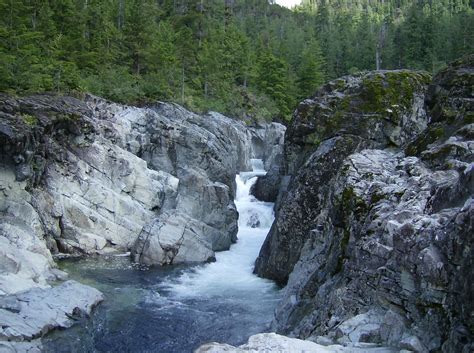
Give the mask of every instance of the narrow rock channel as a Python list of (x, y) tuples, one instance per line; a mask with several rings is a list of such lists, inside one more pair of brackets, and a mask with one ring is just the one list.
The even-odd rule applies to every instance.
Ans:
[(253, 172), (243, 172), (236, 176), (237, 189), (235, 202), (239, 215), (238, 242), (228, 251), (216, 253), (216, 262), (194, 267), (184, 266), (143, 269), (130, 264), (129, 258), (116, 256), (63, 262), (62, 267), (70, 273), (71, 278), (95, 287), (105, 294), (105, 301), (94, 314), (91, 320), (67, 330), (54, 332), (43, 339), (44, 352), (97, 352), (122, 351), (145, 352), (153, 351), (166, 352), (191, 352), (203, 343), (214, 341), (221, 341), (236, 345), (244, 342), (253, 334), (268, 331), (280, 294), (275, 284), (252, 274), (254, 261), (273, 221), (273, 204), (257, 201), (249, 192), (256, 180), (256, 176), (265, 174), (261, 160), (252, 160)]

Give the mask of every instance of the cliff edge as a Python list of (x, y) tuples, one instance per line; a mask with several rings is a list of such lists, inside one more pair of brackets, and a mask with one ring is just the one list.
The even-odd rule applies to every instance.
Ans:
[(431, 80), (426, 73), (405, 71), (378, 71), (341, 78), (321, 88), (315, 96), (302, 102), (295, 113), (285, 139), (285, 171), (291, 180), (287, 189), (281, 188), (276, 220), (256, 262), (256, 273), (287, 286), (272, 326), (277, 332), (318, 342), (322, 340), (343, 344), (374, 343), (420, 352), (436, 351), (463, 352), (473, 351), (474, 308), (473, 237), (474, 202), (473, 198), (474, 126), (474, 56), (469, 56), (452, 64)]

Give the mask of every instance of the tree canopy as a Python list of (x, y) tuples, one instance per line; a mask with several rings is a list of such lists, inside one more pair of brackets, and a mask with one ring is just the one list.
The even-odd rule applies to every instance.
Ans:
[(240, 118), (287, 119), (299, 99), (310, 95), (326, 80), (361, 70), (409, 68), (435, 72), (455, 58), (474, 51), (474, 19), (473, 2), (469, 0), (304, 0), (294, 12), (264, 0), (0, 0), (0, 91), (19, 94), (48, 91), (65, 92), (90, 92), (116, 101), (135, 104), (159, 99), (177, 102), (197, 111), (216, 110)]

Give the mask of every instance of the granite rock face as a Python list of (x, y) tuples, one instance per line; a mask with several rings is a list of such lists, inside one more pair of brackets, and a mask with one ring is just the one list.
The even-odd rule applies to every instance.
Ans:
[[(0, 300), (11, 301), (14, 296), (39, 296), (36, 313), (46, 320), (55, 315), (61, 320), (60, 324), (45, 322), (45, 328), (63, 327), (65, 322), (60, 315), (72, 315), (67, 309), (61, 314), (47, 303), (50, 295), (64, 301), (71, 293), (51, 288), (50, 281), (63, 280), (68, 276), (56, 268), (53, 258), (57, 255), (82, 256), (130, 251), (135, 261), (149, 265), (164, 265), (180, 263), (213, 261), (215, 251), (227, 249), (236, 239), (238, 215), (234, 205), (235, 175), (238, 171), (251, 169), (250, 158), (259, 158), (269, 165), (281, 163), (285, 128), (280, 123), (251, 127), (216, 113), (201, 115), (192, 113), (177, 105), (160, 103), (144, 108), (118, 105), (93, 96), (79, 98), (51, 95), (40, 95), (16, 98), (0, 94)], [(2, 324), (2, 339), (31, 340), (47, 329), (33, 327), (31, 334), (21, 328), (14, 333), (12, 324)], [(6, 309), (11, 320), (20, 320), (30, 316), (20, 311)], [(1, 343), (0, 349), (18, 349), (7, 343)], [(34, 351), (36, 346), (32, 343), (28, 348)]]
[(27, 341), (38, 338), (53, 329), (70, 327), (77, 319), (90, 315), (93, 308), (104, 299), (102, 294), (97, 290), (88, 286), (83, 285), (74, 281), (67, 281), (56, 287), (43, 289), (37, 288), (24, 292), (13, 295), (0, 297), (0, 339), (18, 342)]
[[(2, 153), (0, 175), (1, 242), (5, 243), (1, 251), (5, 254), (0, 275), (0, 292), (8, 293), (32, 287), (33, 282), (42, 287), (46, 278), (55, 278), (51, 254), (62, 253), (79, 255), (131, 250), (136, 261), (148, 264), (206, 261), (214, 257), (214, 251), (227, 249), (236, 238), (238, 216), (233, 201), (236, 171), (250, 169), (249, 158), (259, 158), (272, 165), (281, 160), (284, 126), (273, 124), (252, 128), (216, 113), (197, 115), (177, 105), (161, 103), (145, 108), (122, 106), (89, 96), (81, 100), (70, 97), (39, 95), (25, 98), (0, 97), (0, 138)], [(157, 231), (147, 233), (154, 225), (167, 223), (175, 231), (165, 235)], [(16, 248), (21, 248), (24, 259), (15, 258)], [(180, 229), (173, 226), (184, 221), (184, 239)], [(16, 289), (9, 279), (15, 274)]]
[[(394, 88), (389, 80), (383, 81), (387, 73), (371, 73), (332, 82), (311, 99), (303, 102), (295, 114), (285, 142), (286, 172), (293, 174), (287, 193), (282, 196), (275, 223), (256, 262), (256, 273), (287, 285), (272, 326), (277, 332), (315, 341), (322, 339), (345, 345), (361, 342), (379, 344), (417, 352), (439, 351), (450, 352), (471, 352), (474, 346), (474, 291), (473, 254), (474, 186), (473, 175), (474, 151), (473, 116), (474, 56), (453, 64), (435, 77), (428, 87), (426, 80), (418, 81), (419, 73), (396, 72), (400, 79)], [(383, 110), (377, 110), (367, 116), (366, 108), (375, 106), (371, 97), (362, 93), (367, 90), (382, 93)], [(369, 88), (373, 80), (384, 90)], [(390, 118), (394, 112), (397, 107), (397, 124)], [(397, 91), (402, 92), (397, 105), (394, 95)], [(341, 110), (341, 119), (336, 118)]]
[(322, 208), (321, 198), (328, 193), (331, 181), (341, 166), (345, 158), (351, 154), (366, 148), (383, 148), (401, 145), (415, 137), (425, 129), (428, 123), (428, 118), (425, 112), (423, 98), (430, 77), (424, 73), (403, 71), (376, 72), (341, 78), (324, 86), (316, 96), (301, 103), (296, 112), (285, 136), (285, 161), (283, 174), (295, 175), (283, 204), (279, 202), (278, 216), (263, 247), (256, 264), (256, 273), (274, 280), (283, 285), (287, 282), (289, 276), (312, 229), (318, 225), (313, 222)]

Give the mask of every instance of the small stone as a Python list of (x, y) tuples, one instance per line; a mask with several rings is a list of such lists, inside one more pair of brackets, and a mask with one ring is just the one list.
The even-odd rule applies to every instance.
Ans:
[(428, 349), (422, 344), (418, 337), (414, 336), (410, 336), (402, 339), (400, 343), (400, 347), (417, 353), (428, 353)]
[(313, 340), (314, 342), (323, 346), (329, 346), (334, 344), (333, 340), (325, 336), (318, 336), (314, 339)]

